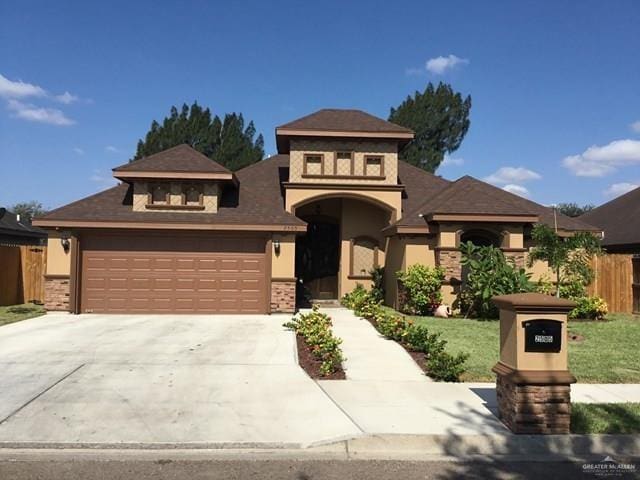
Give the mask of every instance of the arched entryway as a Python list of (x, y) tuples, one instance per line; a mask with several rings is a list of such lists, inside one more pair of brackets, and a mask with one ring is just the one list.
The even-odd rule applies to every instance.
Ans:
[(294, 214), (308, 223), (307, 234), (297, 237), (296, 246), (296, 277), (298, 281), (297, 297), (300, 307), (314, 300), (338, 300), (341, 296), (350, 291), (359, 283), (367, 286), (371, 285), (371, 269), (384, 265), (386, 240), (381, 231), (391, 223), (392, 211), (374, 202), (352, 197), (323, 197), (296, 206)]

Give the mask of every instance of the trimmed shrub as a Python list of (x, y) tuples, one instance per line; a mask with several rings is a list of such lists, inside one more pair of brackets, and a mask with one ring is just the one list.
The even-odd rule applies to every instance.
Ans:
[(316, 304), (311, 312), (294, 317), (291, 321), (282, 325), (302, 336), (311, 349), (315, 357), (322, 361), (320, 368), (322, 375), (328, 375), (334, 372), (340, 367), (344, 357), (340, 346), (343, 341), (339, 338), (334, 336), (331, 329), (332, 323), (330, 317), (323, 313), (319, 312), (319, 308)]
[(464, 373), (466, 369), (464, 364), (469, 357), (469, 354), (465, 353), (460, 353), (454, 356), (444, 351), (436, 355), (429, 355), (426, 364), (429, 376), (436, 380), (448, 382), (459, 382), (460, 376)]
[(402, 287), (404, 291), (404, 301), (400, 308), (405, 313), (415, 315), (429, 315), (441, 304), (442, 300), (441, 288), (444, 281), (445, 275), (444, 269), (440, 267), (430, 267), (419, 264), (410, 266), (406, 271), (401, 271), (397, 272), (397, 278), (402, 283)]
[(590, 297), (584, 297), (576, 299), (576, 308), (569, 313), (569, 318), (576, 319), (584, 319), (603, 320), (608, 312), (608, 305), (603, 299), (597, 296), (592, 296)]
[(341, 304), (347, 308), (353, 310), (355, 310), (361, 306), (365, 302), (369, 300), (369, 292), (365, 289), (363, 285), (358, 283), (354, 289), (350, 292), (345, 294), (341, 300)]

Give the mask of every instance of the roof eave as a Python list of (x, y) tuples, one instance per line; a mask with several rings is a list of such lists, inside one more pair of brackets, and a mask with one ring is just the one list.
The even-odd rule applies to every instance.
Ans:
[(430, 213), (424, 215), (428, 222), (452, 222), (456, 221), (469, 222), (481, 222), (522, 223), (537, 223), (539, 219), (538, 215), (522, 214), (476, 214), (464, 213), (456, 214)]
[(150, 171), (120, 171), (113, 168), (113, 176), (117, 179), (124, 181), (137, 180), (205, 180), (228, 181), (235, 181), (235, 176), (231, 173), (194, 172), (174, 171), (167, 172), (167, 171), (158, 172)]
[(44, 228), (57, 229), (65, 228), (69, 229), (82, 228), (123, 229), (149, 229), (182, 230), (237, 231), (284, 232), (296, 233), (297, 232), (306, 232), (307, 228), (306, 224), (302, 225), (280, 224), (257, 224), (253, 223), (239, 224), (219, 224), (176, 222), (136, 222), (114, 221), (76, 220), (67, 220), (43, 219), (37, 221), (37, 226)]

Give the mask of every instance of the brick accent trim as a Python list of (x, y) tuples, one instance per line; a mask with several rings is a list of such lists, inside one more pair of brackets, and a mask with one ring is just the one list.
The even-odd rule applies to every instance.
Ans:
[(70, 280), (68, 276), (45, 276), (44, 284), (45, 294), (44, 305), (46, 310), (53, 311), (69, 311), (70, 287)]
[(285, 279), (287, 280), (272, 279), (271, 284), (271, 313), (294, 313), (296, 306), (296, 283), (295, 279)]
[(506, 375), (498, 374), (496, 387), (499, 415), (502, 422), (513, 432), (517, 434), (570, 434), (570, 416), (571, 412), (570, 393), (570, 384), (541, 385), (537, 384), (522, 384), (513, 382)]

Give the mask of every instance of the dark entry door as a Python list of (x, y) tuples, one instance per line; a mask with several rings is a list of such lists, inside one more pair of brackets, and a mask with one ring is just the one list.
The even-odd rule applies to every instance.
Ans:
[(312, 299), (338, 299), (339, 245), (339, 227), (337, 223), (317, 221), (309, 221), (306, 235), (297, 239), (296, 246), (296, 275), (302, 282), (305, 289)]

